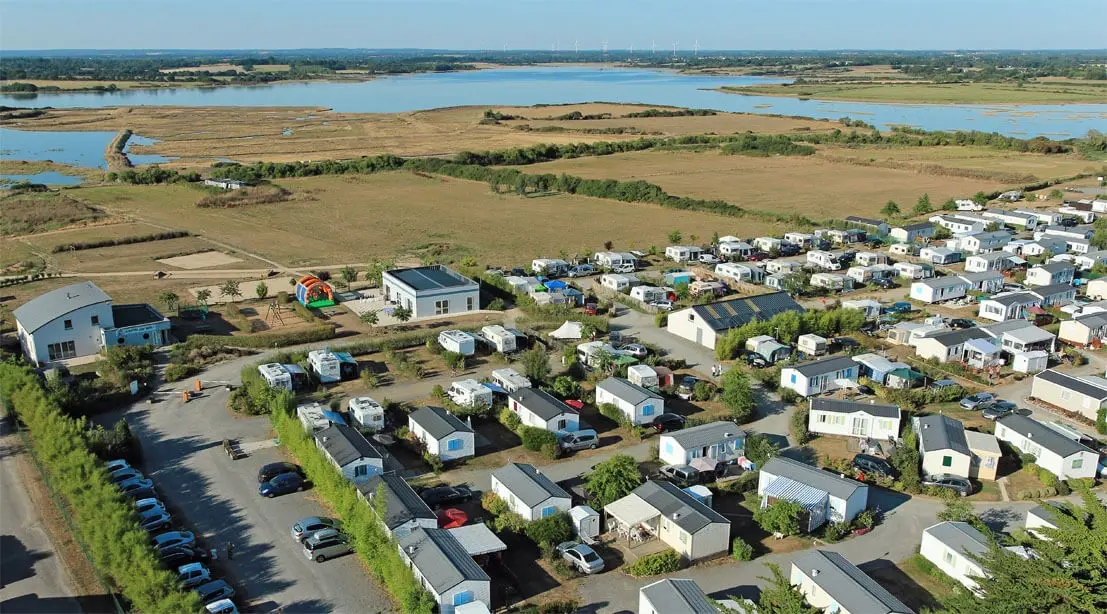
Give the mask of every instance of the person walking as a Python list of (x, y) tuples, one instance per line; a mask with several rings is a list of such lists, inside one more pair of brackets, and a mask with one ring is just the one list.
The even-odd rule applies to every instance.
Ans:
[(234, 546), (233, 542), (228, 542), (226, 546), (226, 557), (229, 561), (233, 559), (234, 550)]

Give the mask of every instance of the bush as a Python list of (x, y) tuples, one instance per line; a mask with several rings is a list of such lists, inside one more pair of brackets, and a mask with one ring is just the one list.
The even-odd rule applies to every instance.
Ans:
[(137, 236), (132, 236), (88, 242), (79, 242), (55, 245), (50, 251), (55, 254), (64, 252), (86, 250), (105, 247), (117, 246), (187, 237), (192, 235), (187, 231), (168, 231), (159, 233)]
[(558, 445), (558, 441), (555, 434), (547, 430), (528, 426), (521, 426), (519, 430), (519, 435), (523, 445), (526, 449), (537, 452), (541, 452), (544, 445), (550, 444), (554, 445)]
[(609, 419), (623, 427), (627, 427), (631, 426), (631, 421), (629, 417), (614, 404), (606, 403), (598, 405), (598, 410), (601, 415)]
[(1025, 467), (1036, 463), (1036, 459), (1035, 455), (1027, 453), (1020, 453), (1019, 457), (1021, 465)]
[(1068, 478), (1067, 483), (1071, 489), (1076, 490), (1089, 489), (1095, 486), (1095, 478)]
[(795, 404), (801, 400), (801, 396), (796, 392), (790, 388), (783, 388), (779, 390), (779, 395), (782, 401), (787, 404)]
[(573, 524), (567, 512), (559, 512), (553, 515), (528, 523), (525, 529), (525, 534), (541, 548), (545, 550), (572, 539), (573, 535)]
[(446, 398), (446, 392), (444, 388), (439, 384), (435, 384), (431, 390), (431, 396), (437, 399), (441, 400)]
[(799, 518), (803, 508), (797, 503), (782, 499), (778, 499), (766, 507), (758, 509), (753, 516), (755, 522), (764, 530), (769, 533), (780, 533), (786, 536), (800, 533)]
[(734, 560), (739, 561), (750, 561), (753, 557), (753, 547), (747, 543), (740, 537), (735, 537), (732, 542), (731, 555)]
[(641, 558), (626, 568), (626, 572), (631, 575), (637, 577), (644, 577), (676, 572), (681, 568), (681, 560), (680, 555), (675, 551), (671, 550), (667, 550), (662, 552), (645, 556)]
[(659, 328), (667, 328), (668, 312), (661, 312), (654, 315), (654, 319), (655, 325)]
[(839, 541), (847, 535), (848, 535), (851, 529), (850, 524), (845, 522), (828, 522), (822, 527), (821, 536), (825, 541), (833, 543)]
[(541, 447), (540, 453), (546, 458), (551, 460), (555, 460), (561, 457), (562, 449), (559, 443), (544, 443)]
[(174, 382), (182, 380), (197, 373), (201, 370), (194, 365), (177, 363), (169, 363), (163, 372), (163, 378), (168, 382)]
[(798, 406), (793, 413), (790, 419), (790, 432), (797, 445), (803, 445), (807, 443), (812, 439), (812, 435), (808, 429), (809, 413), (809, 406)]
[(444, 464), (439, 455), (431, 454), (428, 452), (423, 452), (423, 460), (428, 464), (432, 472), (437, 474), (442, 472), (444, 468)]
[[(329, 340), (335, 338), (335, 327), (330, 325), (323, 325), (297, 331), (281, 333), (265, 333), (237, 336), (191, 335), (188, 339), (189, 343), (219, 347), (266, 348), (277, 348)], [(344, 351), (336, 348), (335, 351)]]
[(693, 392), (692, 396), (694, 401), (701, 402), (710, 400), (714, 394), (714, 387), (711, 383), (704, 380), (698, 380), (693, 387)]
[(870, 528), (874, 526), (875, 522), (875, 517), (872, 511), (866, 509), (859, 513), (853, 520), (853, 526), (857, 528)]
[(528, 523), (524, 518), (510, 509), (506, 502), (490, 491), (486, 491), (482, 496), (481, 501), (482, 507), (492, 515), (491, 527), (496, 533), (507, 531), (515, 533), (524, 533)]
[(504, 407), (500, 412), (498, 417), (501, 424), (505, 426), (509, 430), (513, 432), (517, 431), (521, 424), (521, 420), (517, 413), (513, 411), (508, 407)]
[(759, 433), (749, 433), (746, 438), (745, 445), (745, 454), (748, 459), (752, 461), (759, 467), (763, 466), (769, 459), (775, 456), (779, 452), (779, 448), (770, 438), (763, 434)]
[[(552, 563), (551, 566), (555, 574), (563, 580), (571, 580), (577, 577), (578, 575), (575, 569), (564, 560), (560, 558), (556, 558)], [(541, 610), (535, 608), (534, 612), (540, 612)]]
[[(542, 604), (538, 606), (537, 614), (573, 614), (578, 611), (579, 607), (578, 601), (566, 600), (564, 601), (555, 601)], [(569, 572), (574, 573), (571, 568)]]

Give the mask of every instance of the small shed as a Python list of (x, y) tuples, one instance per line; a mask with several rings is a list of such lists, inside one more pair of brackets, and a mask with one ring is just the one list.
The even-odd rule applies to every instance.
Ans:
[(1027, 352), (1018, 352), (1013, 354), (1011, 368), (1017, 372), (1032, 374), (1045, 370), (1048, 366), (1048, 352), (1041, 350), (1035, 350)]
[(647, 388), (659, 387), (660, 384), (657, 373), (653, 368), (647, 365), (633, 365), (627, 368), (627, 379), (632, 383)]
[(818, 356), (826, 353), (828, 348), (828, 339), (814, 334), (805, 334), (798, 337), (797, 342), (797, 349), (804, 354), (811, 356)]
[(600, 524), (600, 514), (592, 508), (586, 505), (582, 505), (571, 508), (569, 513), (576, 535), (585, 543), (591, 544), (596, 542), (601, 532)]
[(384, 409), (380, 404), (370, 397), (352, 397), (348, 402), (348, 410), (350, 415), (360, 428), (376, 432), (383, 430), (384, 426)]

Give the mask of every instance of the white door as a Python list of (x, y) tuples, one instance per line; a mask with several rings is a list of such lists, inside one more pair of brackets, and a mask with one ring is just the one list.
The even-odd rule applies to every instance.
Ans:
[(852, 420), (852, 434), (856, 436), (867, 436), (869, 432), (869, 419), (862, 417), (854, 417)]

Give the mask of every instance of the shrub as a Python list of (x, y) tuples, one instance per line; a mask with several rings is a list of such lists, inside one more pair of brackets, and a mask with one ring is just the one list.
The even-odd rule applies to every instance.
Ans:
[(875, 523), (875, 518), (873, 512), (867, 509), (859, 513), (853, 520), (853, 526), (860, 528), (871, 528)]
[(524, 533), (528, 522), (521, 516), (510, 509), (506, 502), (490, 491), (481, 496), (481, 503), (483, 508), (493, 516), (491, 527), (496, 532), (510, 531), (516, 533)]
[(739, 561), (750, 561), (753, 557), (753, 548), (740, 537), (735, 537), (732, 542), (731, 555), (734, 560)]
[(821, 537), (825, 540), (832, 543), (839, 541), (850, 532), (850, 524), (845, 522), (828, 522), (822, 527)]
[(631, 575), (637, 577), (644, 577), (676, 572), (681, 568), (681, 559), (679, 554), (672, 550), (667, 550), (662, 552), (645, 556), (641, 558), (626, 568), (626, 572)]
[(508, 407), (504, 407), (499, 414), (499, 421), (509, 430), (513, 432), (517, 431), (521, 424), (521, 420), (517, 413), (513, 411)]
[(1036, 458), (1033, 454), (1025, 453), (1020, 453), (1019, 456), (1021, 463), (1024, 467), (1030, 465), (1035, 464)]
[(803, 509), (798, 503), (782, 499), (778, 499), (769, 505), (756, 511), (753, 517), (755, 522), (765, 531), (771, 533), (780, 533), (784, 535), (795, 535), (800, 532), (799, 517)]
[(281, 333), (266, 333), (236, 336), (198, 335), (190, 335), (188, 341), (192, 343), (217, 347), (268, 348), (277, 348), (329, 340), (335, 337), (335, 327), (330, 325), (323, 325), (297, 331)]
[(812, 439), (811, 434), (808, 429), (809, 413), (809, 406), (798, 406), (793, 413), (790, 419), (790, 433), (798, 445), (804, 445)]
[(775, 456), (779, 451), (779, 447), (770, 439), (766, 435), (759, 433), (751, 433), (746, 437), (745, 446), (745, 455), (759, 467), (763, 466), (769, 459)]
[(559, 459), (562, 453), (562, 449), (559, 443), (544, 443), (541, 447), (541, 453), (546, 459), (554, 460)]
[(558, 445), (558, 441), (555, 434), (547, 430), (528, 426), (520, 426), (519, 433), (522, 444), (526, 449), (537, 452), (542, 451), (543, 446), (549, 444)]
[(698, 380), (693, 387), (693, 392), (692, 396), (695, 401), (701, 402), (710, 400), (714, 394), (714, 387), (711, 383), (704, 380)]
[[(570, 580), (576, 578), (578, 575), (575, 569), (564, 560), (559, 557), (552, 562), (551, 567), (556, 575), (565, 580)], [(542, 610), (536, 609), (535, 612), (538, 612)]]
[(431, 390), (431, 396), (437, 399), (441, 400), (446, 398), (446, 393), (443, 387), (439, 384), (435, 384)]
[(606, 403), (598, 405), (598, 410), (601, 415), (624, 427), (629, 427), (631, 424), (629, 417), (614, 404)]
[(659, 328), (663, 328), (667, 327), (668, 313), (666, 312), (662, 312), (655, 314), (654, 319), (655, 325)]
[(1094, 478), (1071, 478), (1066, 481), (1068, 485), (1071, 489), (1076, 490), (1089, 489), (1095, 486), (1095, 482)]
[(436, 473), (441, 473), (444, 468), (444, 464), (439, 455), (424, 452), (423, 457), (424, 461), (428, 464), (432, 472)]
[(796, 404), (801, 398), (799, 394), (790, 388), (779, 389), (779, 395), (782, 401), (787, 404)]
[[(573, 614), (579, 610), (579, 606), (578, 602), (570, 600), (554, 601), (539, 605), (537, 614)], [(572, 570), (570, 567), (570, 572), (574, 573)]]
[(528, 523), (524, 533), (542, 549), (549, 549), (563, 542), (571, 540), (573, 536), (573, 524), (567, 512), (560, 512), (550, 516)]
[(182, 380), (199, 372), (199, 368), (193, 365), (177, 363), (169, 363), (166, 367), (163, 373), (163, 378), (168, 382), (173, 382)]

